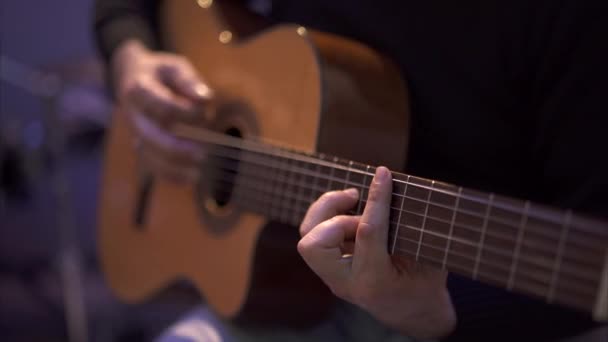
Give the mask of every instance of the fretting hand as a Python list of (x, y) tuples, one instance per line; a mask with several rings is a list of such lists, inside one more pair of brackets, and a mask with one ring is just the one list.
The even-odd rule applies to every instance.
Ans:
[[(298, 245), (299, 252), (310, 267), (328, 286), (337, 296), (361, 307), (369, 312), (385, 324), (407, 335), (418, 338), (435, 338), (447, 335), (454, 329), (456, 317), (446, 285), (447, 272), (424, 267), (410, 260), (389, 255), (387, 247), (389, 220), (389, 211), (392, 189), (392, 178), (389, 170), (383, 167), (379, 167), (371, 184), (366, 206), (361, 217), (343, 215), (357, 203), (358, 193), (355, 189), (328, 192), (311, 205), (302, 223), (300, 230), (302, 237)], [(345, 247), (354, 239), (354, 248)], [(353, 253), (348, 257), (344, 253)]]

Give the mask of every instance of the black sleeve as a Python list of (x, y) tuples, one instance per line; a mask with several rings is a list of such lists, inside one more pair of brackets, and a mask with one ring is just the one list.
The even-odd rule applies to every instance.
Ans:
[(129, 39), (136, 39), (140, 41), (149, 48), (156, 49), (160, 47), (158, 35), (158, 13), (161, 0), (95, 0), (94, 9), (94, 31), (96, 43), (103, 58), (108, 61), (117, 47), (123, 42)]
[(608, 44), (608, 3), (604, 0), (566, 0), (554, 2), (561, 3), (543, 44), (544, 48), (538, 56), (539, 67), (533, 75), (533, 86), (534, 103), (540, 114), (537, 125), (538, 129), (533, 153), (539, 172), (539, 192), (546, 195), (546, 201), (562, 207), (569, 207), (581, 212), (608, 218), (608, 161), (606, 149), (608, 145)]
[[(528, 46), (511, 52), (525, 58), (527, 65), (527, 82), (522, 86), (531, 98), (530, 114), (533, 136), (530, 142), (531, 154), (529, 170), (535, 174), (534, 192), (539, 201), (566, 208), (572, 208), (577, 212), (608, 218), (608, 124), (608, 19), (608, 2), (604, 0), (551, 0), (533, 3), (539, 7), (523, 39)], [(538, 341), (553, 341), (582, 333), (595, 327), (589, 316), (562, 307), (546, 305), (544, 301), (514, 294), (460, 277), (451, 274), (450, 285), (459, 319), (459, 327), (447, 341), (470, 341), (474, 340), (509, 341), (525, 340)]]

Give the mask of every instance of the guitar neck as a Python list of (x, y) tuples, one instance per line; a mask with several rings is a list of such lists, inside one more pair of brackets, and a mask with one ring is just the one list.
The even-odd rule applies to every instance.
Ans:
[[(580, 216), (569, 210), (561, 210), (490, 193), (485, 193), (419, 177), (393, 172), (393, 184), (388, 245), (389, 252), (510, 290), (535, 296), (551, 303), (556, 303), (589, 312), (605, 319), (608, 314), (606, 294), (608, 290), (608, 232), (606, 223)], [(217, 196), (224, 196), (248, 210), (257, 212), (277, 221), (298, 226), (310, 204), (326, 191), (350, 188), (358, 188), (361, 198), (351, 213), (357, 215), (363, 212), (370, 184), (375, 172), (375, 167), (323, 155), (308, 155), (259, 143), (226, 141), (217, 136), (223, 143), (214, 147), (205, 174)]]

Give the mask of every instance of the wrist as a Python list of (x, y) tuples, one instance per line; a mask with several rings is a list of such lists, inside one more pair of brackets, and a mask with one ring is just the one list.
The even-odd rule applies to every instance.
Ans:
[(129, 79), (129, 75), (135, 70), (138, 62), (144, 59), (151, 52), (148, 48), (138, 40), (134, 39), (130, 39), (119, 45), (114, 52), (111, 58), (109, 66), (114, 90), (119, 98), (126, 79)]
[(418, 339), (433, 339), (446, 337), (454, 331), (457, 321), (456, 315), (449, 292), (446, 290), (420, 303), (416, 310), (409, 310), (398, 322), (394, 322), (393, 327), (402, 333), (409, 335)]
[(124, 60), (129, 60), (150, 53), (150, 50), (142, 43), (138, 40), (134, 39), (130, 39), (125, 41), (117, 47), (112, 57), (112, 64), (119, 63)]

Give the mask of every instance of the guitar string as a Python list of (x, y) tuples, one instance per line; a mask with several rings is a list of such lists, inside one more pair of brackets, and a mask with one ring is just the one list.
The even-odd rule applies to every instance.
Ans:
[[(410, 184), (415, 187), (424, 188), (429, 188), (422, 185), (414, 183), (401, 181), (402, 180), (395, 180), (396, 183), (399, 183)], [(373, 174), (367, 171), (370, 167), (368, 166), (366, 172), (361, 171), (359, 170), (353, 169), (354, 171), (364, 175), (366, 177)], [(476, 200), (481, 203), (485, 203), (485, 201), (478, 198), (473, 198), (474, 202)], [(450, 194), (454, 197), (454, 194), (448, 191), (445, 191), (445, 193)], [(405, 250), (402, 252), (407, 253), (412, 253), (409, 251)], [(507, 205), (507, 210), (509, 210), (514, 211), (512, 210)], [(331, 165), (331, 167), (340, 166), (338, 165)], [(515, 210), (514, 212), (519, 214), (519, 211)], [(316, 160), (314, 164), (319, 164)], [(554, 221), (554, 217), (552, 220), (546, 220), (549, 221)], [(400, 195), (398, 194), (393, 194), (396, 195)], [(438, 260), (437, 263), (439, 263)], [(263, 153), (262, 156), (264, 155)]]
[[(574, 286), (573, 290), (586, 291), (590, 291), (583, 294), (587, 295), (596, 295), (596, 289), (592, 288), (585, 288), (584, 290), (580, 288), (581, 284), (590, 284), (584, 282), (589, 282), (592, 284), (598, 280), (586, 273), (579, 273), (577, 274), (568, 274), (566, 275), (578, 278), (577, 280), (583, 280), (583, 282), (577, 281), (568, 282)], [(543, 277), (542, 275), (535, 271), (536, 272), (517, 273), (518, 278), (522, 275), (529, 279), (548, 285), (555, 283), (551, 279), (551, 272), (547, 272), (547, 277)], [(444, 248), (428, 243), (423, 242), (421, 245), (430, 249), (441, 252), (445, 255), (453, 256), (459, 258), (467, 259), (467, 261), (473, 261), (473, 259), (467, 254), (456, 251), (450, 251), (446, 254)], [(510, 272), (511, 272), (510, 267), (502, 264), (492, 263), (481, 266), (489, 266), (498, 269), (503, 272), (507, 279)], [(406, 238), (402, 238), (406, 242), (418, 245), (419, 241)], [(410, 249), (403, 248), (402, 247), (401, 251)], [(469, 268), (468, 272), (473, 273)]]
[[(236, 149), (261, 155), (263, 157), (287, 158), (305, 163), (327, 167), (340, 170), (345, 172), (349, 171), (348, 167), (335, 163), (323, 160), (324, 156), (323, 154), (316, 155), (279, 146), (276, 142), (270, 142), (276, 145), (266, 145), (262, 140), (242, 139), (199, 128), (195, 128), (188, 126), (181, 126), (182, 132), (177, 132), (183, 138), (191, 140), (203, 144), (215, 145), (216, 148), (229, 149)], [(459, 195), (453, 191), (433, 188), (428, 186), (394, 178), (393, 183), (401, 184), (436, 192), (456, 197)], [(528, 217), (555, 223), (561, 226), (562, 222), (561, 218), (543, 216), (538, 212), (531, 212)], [(521, 211), (512, 207), (506, 203), (494, 201), (493, 208), (498, 208), (521, 216)], [(600, 235), (603, 237), (608, 237), (608, 231), (604, 230), (586, 229), (586, 226), (573, 226), (572, 228), (588, 233)], [(471, 194), (464, 194), (459, 197), (479, 204), (488, 205), (488, 200)], [(367, 166), (366, 171), (351, 167), (350, 171), (364, 176), (374, 176), (368, 169), (375, 169), (375, 167), (352, 162), (360, 167)], [(233, 158), (220, 153), (215, 155), (228, 158)], [(393, 193), (392, 196), (403, 197), (398, 193)], [(393, 171), (393, 176), (399, 175), (406, 176)], [(411, 176), (424, 181), (423, 178)], [(311, 172), (307, 168), (306, 172)], [(599, 225), (599, 221), (594, 223)], [(321, 175), (328, 179), (325, 175)], [(553, 209), (554, 212), (558, 210)]]
[[(541, 235), (546, 238), (555, 239), (554, 232), (548, 228), (542, 227), (541, 229), (537, 228), (531, 232)], [(518, 229), (518, 225), (514, 225), (507, 221), (499, 218), (490, 217), (489, 221), (501, 224), (506, 227), (505, 228)], [(407, 199), (423, 203), (427, 202), (411, 196), (397, 194), (393, 193), (394, 197), (399, 198), (403, 201), (407, 200)], [(479, 219), (485, 219), (485, 216), (464, 209), (456, 210), (456, 211)], [(243, 158), (239, 163), (248, 163), (257, 164), (265, 168), (269, 168), (268, 163), (253, 161)], [(459, 224), (460, 228), (465, 228), (476, 233), (482, 232), (473, 226)], [(438, 203), (431, 201), (429, 204), (449, 210), (454, 210), (454, 208)], [(299, 172), (307, 176), (316, 177), (328, 180), (328, 177), (321, 177), (324, 175), (316, 175), (309, 172)], [(222, 167), (223, 170), (233, 172), (237, 174), (240, 173), (238, 167), (230, 168)], [(358, 183), (352, 183), (349, 185), (357, 186), (364, 191), (369, 189), (369, 187)], [(576, 244), (578, 239), (573, 237), (569, 242)], [(326, 189), (322, 189), (316, 188), (315, 190), (322, 192), (329, 191)], [(449, 224), (443, 220), (435, 217), (434, 220)], [(410, 211), (411, 214), (418, 215), (422, 214)], [(592, 238), (592, 242), (602, 241), (601, 239), (597, 240)], [(333, 179), (338, 183), (343, 184), (343, 182)], [(298, 184), (291, 184), (297, 187), (301, 186)], [(570, 229), (575, 230), (577, 226), (574, 226)], [(400, 210), (392, 206), (391, 209)], [(275, 178), (282, 179), (281, 175)], [(217, 156), (225, 157), (221, 154)], [(495, 237), (502, 238), (500, 235)], [(245, 171), (244, 167), (241, 171)], [(586, 229), (583, 233), (587, 233)], [(288, 172), (290, 171), (282, 170)]]
[[(300, 218), (296, 217), (295, 217), (292, 222), (295, 226), (296, 225), (300, 222), (302, 215), (302, 211), (305, 211), (305, 209), (300, 211)], [(267, 193), (267, 188), (264, 183), (258, 183), (262, 186), (257, 189), (258, 190), (262, 190), (262, 192), (266, 191)], [(293, 200), (293, 197), (290, 192), (289, 193), (285, 193), (284, 192), (282, 196), (273, 196), (277, 198), (282, 197), (291, 197)], [(258, 195), (253, 195), (251, 199), (252, 200), (257, 200)], [(285, 203), (284, 199), (280, 199), (276, 201), (280, 203)], [(247, 169), (247, 172), (243, 172), (243, 174), (250, 173), (251, 173), (252, 169)], [(250, 179), (246, 178), (240, 178), (241, 182), (243, 180), (250, 181)], [(286, 210), (292, 210), (289, 206), (287, 206)], [(280, 182), (282, 179), (280, 178), (286, 179), (283, 177), (278, 177)], [(253, 172), (256, 173), (255, 171), (259, 171), (259, 169), (255, 170), (254, 168)], [(293, 210), (297, 210), (299, 208), (295, 207), (294, 208)], [(300, 179), (297, 183), (302, 181), (302, 179)], [(266, 175), (269, 173), (264, 173), (262, 174)], [(288, 177), (288, 182), (291, 177)], [(278, 179), (272, 179), (275, 181)], [(286, 216), (282, 215), (280, 216), (284, 217)], [(237, 187), (237, 189), (241, 189), (239, 188)], [(567, 273), (566, 271), (564, 274)], [(307, 202), (310, 203), (310, 201)], [(254, 184), (255, 186), (255, 181)], [(485, 262), (484, 265), (485, 267)], [(546, 264), (545, 267), (546, 269)]]
[[(575, 283), (579, 284), (579, 287), (582, 286), (590, 293), (596, 291), (595, 287), (596, 281), (585, 281), (580, 274), (571, 274), (570, 269), (562, 271), (562, 276), (560, 280), (559, 292), (569, 291), (568, 287), (563, 284)], [(462, 264), (454, 261), (453, 258), (448, 260), (448, 269), (458, 268), (465, 271), (466, 274), (471, 273), (473, 271), (467, 268), (466, 264)], [(501, 273), (497, 272), (495, 274), (489, 273), (482, 268), (479, 275), (483, 276), (492, 277), (495, 279), (501, 279)], [(501, 268), (497, 264), (490, 261), (481, 260), (481, 265), (495, 270)], [(257, 198), (255, 194), (251, 194), (251, 196), (245, 197), (241, 197), (236, 201), (241, 200), (249, 203)], [(415, 253), (401, 247), (395, 250), (402, 253), (415, 255)], [(524, 278), (528, 278), (530, 273), (524, 273), (518, 272), (519, 276), (524, 275)], [(471, 261), (475, 259), (473, 258), (462, 256), (462, 258)], [(581, 289), (575, 289), (572, 292), (580, 293)], [(429, 256), (425, 254), (425, 249), (420, 256)], [(551, 284), (547, 282), (545, 285), (548, 289)], [(505, 280), (506, 280), (507, 275), (505, 271), (503, 275)], [(264, 206), (264, 203), (256, 202), (259, 205)], [(438, 258), (437, 260), (438, 264), (442, 265)], [(521, 285), (516, 281), (515, 284), (517, 286)], [(506, 271), (507, 265), (503, 268)], [(450, 252), (451, 256), (454, 253)]]
[[(573, 305), (585, 310), (592, 310), (595, 300), (595, 295), (585, 298), (581, 298), (579, 294), (572, 293), (571, 289), (563, 289), (560, 284), (560, 288), (558, 291), (561, 295), (558, 297), (552, 298), (552, 303), (560, 303)], [(537, 285), (533, 287), (528, 284), (516, 283), (515, 283), (513, 288), (527, 291), (536, 294), (539, 298), (543, 298), (547, 303), (548, 301), (546, 290), (539, 290)], [(501, 287), (504, 287), (505, 279), (487, 272), (480, 270), (478, 274), (478, 278), (483, 278), (487, 279)], [(441, 260), (425, 255), (420, 255), (419, 258), (424, 262), (437, 265), (438, 268), (442, 262)], [(452, 270), (461, 268), (462, 273), (467, 273), (470, 271), (465, 267), (460, 267), (457, 265), (450, 265)], [(416, 253), (411, 251), (403, 250), (404, 255), (407, 255), (411, 257), (416, 257)]]
[[(601, 239), (584, 239), (584, 242), (573, 236), (572, 236), (569, 242), (570, 244), (587, 250), (589, 248), (589, 244), (598, 244), (600, 249), (604, 247), (604, 241)], [(504, 240), (509, 243), (515, 243), (511, 236), (490, 232), (489, 235)], [(456, 226), (460, 228), (464, 228), (477, 234), (481, 234), (481, 230), (466, 224), (458, 223)], [(439, 218), (434, 216), (430, 216), (431, 219), (441, 223), (450, 224), (447, 220)], [(504, 222), (500, 222), (499, 220), (491, 220), (505, 225), (506, 227), (516, 229), (516, 227), (511, 225), (511, 226)], [(555, 251), (550, 247), (546, 247), (542, 246), (541, 249), (545, 249), (546, 252), (552, 253)], [(554, 235), (549, 235), (543, 231), (544, 234), (539, 234), (546, 238), (554, 239)], [(408, 213), (419, 216), (423, 214), (409, 210), (404, 210)], [(273, 177), (273, 181), (275, 182), (284, 180), (284, 177)], [(306, 203), (304, 210), (312, 203), (307, 200), (300, 200)], [(322, 193), (327, 191), (327, 189), (321, 189), (317, 187), (315, 191)], [(417, 199), (404, 196), (405, 199), (409, 198), (416, 201), (421, 201)], [(264, 178), (269, 173), (264, 173), (260, 178)], [(392, 210), (400, 210), (400, 208), (391, 207)], [(538, 233), (538, 228), (532, 232)], [(293, 186), (299, 187), (298, 183)], [(287, 195), (285, 196), (293, 197), (293, 195)], [(362, 200), (364, 204), (368, 201)], [(554, 242), (558, 245), (558, 240)], [(281, 191), (279, 187), (279, 194)], [(571, 247), (568, 249), (572, 249), (572, 245)]]
[[(316, 174), (307, 169), (306, 168), (303, 172), (301, 168), (295, 168), (290, 172), (295, 172), (313, 177), (318, 177), (330, 181), (335, 181), (344, 185), (344, 181), (334, 178), (331, 179), (323, 174)], [(583, 227), (575, 226), (573, 230), (578, 230), (587, 233), (598, 234), (602, 236), (608, 236), (608, 232), (592, 230), (591, 232)], [(267, 163), (265, 160), (260, 161), (254, 159), (260, 159), (254, 157), (252, 161), (251, 158), (241, 160), (244, 162), (261, 165), (268, 168)], [(460, 212), (479, 218), (482, 216), (474, 212), (462, 210)], [(431, 203), (434, 205), (448, 209), (453, 210), (451, 207), (438, 203)], [(350, 185), (359, 186), (365, 189), (369, 188), (362, 184), (353, 182), (350, 182)], [(431, 188), (410, 182), (409, 184), (415, 187), (421, 187), (430, 189)], [(238, 158), (233, 157), (228, 157), (224, 154), (219, 153), (218, 156), (238, 160)], [(510, 224), (506, 221), (499, 221), (499, 219), (490, 218), (499, 223)], [(393, 193), (394, 197), (407, 197), (409, 196), (404, 196), (399, 193)], [(541, 220), (550, 222), (553, 220), (548, 220), (545, 218), (541, 218)], [(420, 201), (420, 199), (408, 197), (415, 200)], [(370, 173), (366, 173), (366, 175), (374, 175)], [(536, 216), (534, 213), (529, 216)], [(515, 214), (521, 214), (519, 213), (514, 211)], [(496, 204), (492, 207), (498, 207)]]
[[(504, 252), (490, 245), (486, 245), (482, 246), (475, 242), (453, 237), (449, 239), (457, 242), (477, 249), (481, 247), (487, 252), (491, 252), (504, 257), (510, 258), (511, 256), (508, 252)], [(301, 221), (301, 217), (303, 217), (307, 209), (300, 207), (290, 208), (288, 207), (281, 209), (285, 211), (292, 211), (294, 212), (291, 220), (285, 220), (298, 226)], [(549, 266), (541, 261), (530, 259), (532, 260), (527, 260), (531, 265), (549, 269), (548, 271), (552, 271), (554, 266)], [(417, 227), (403, 223), (399, 223), (398, 226), (403, 227), (411, 231), (421, 232), (422, 231), (421, 227)], [(446, 235), (427, 230), (425, 230), (425, 234), (447, 239)], [(304, 199), (289, 196), (294, 200), (299, 201), (304, 201)], [(397, 222), (393, 221), (389, 221), (390, 224), (397, 226)], [(259, 188), (251, 190), (259, 190), (264, 191), (264, 188)], [(397, 239), (405, 239), (398, 235)], [(285, 203), (284, 200), (279, 203)], [(241, 183), (240, 187), (244, 187)], [(553, 262), (553, 260), (549, 261), (546, 262)]]
[[(289, 208), (278, 208), (286, 203), (285, 199), (281, 199), (278, 206), (275, 204), (275, 208), (284, 211), (294, 211), (295, 215), (292, 216), (292, 220), (286, 220), (297, 226), (301, 221), (301, 219), (306, 211), (306, 208), (299, 207)], [(560, 272), (584, 280), (590, 280), (587, 274), (574, 271), (570, 268), (564, 266)], [(545, 269), (549, 272), (553, 272), (553, 267), (541, 262), (526, 257), (522, 259), (526, 262), (525, 263)], [(510, 254), (501, 251), (491, 246), (487, 245), (485, 246), (481, 246), (484, 250), (507, 257), (511, 257)], [(398, 225), (407, 229), (420, 232), (421, 228), (401, 223)], [(252, 195), (251, 200), (256, 199), (257, 203), (264, 202), (269, 202), (264, 200), (258, 200), (255, 198), (259, 197), (259, 193), (247, 192)], [(445, 235), (426, 230), (425, 233), (438, 236), (442, 238), (446, 238)], [(267, 187), (263, 186), (251, 189), (268, 193)], [(475, 247), (479, 248), (480, 246), (474, 242), (462, 242)], [(237, 184), (237, 189), (245, 189), (245, 186), (251, 184)], [(291, 194), (285, 193), (285, 195), (290, 196), (293, 200), (306, 201), (303, 199), (293, 197)], [(476, 258), (468, 257), (468, 259), (474, 260)], [(396, 222), (389, 222), (392, 224), (396, 224)], [(497, 264), (492, 264), (492, 266), (497, 266)], [(398, 237), (399, 239), (403, 239), (402, 237)], [(595, 281), (597, 279), (591, 279)]]
[[(559, 293), (570, 292), (569, 295), (595, 295), (597, 279), (592, 279), (586, 274), (570, 270), (561, 270)], [(482, 269), (478, 271), (479, 276), (493, 279), (500, 282), (502, 286), (507, 278), (507, 271), (508, 266), (502, 267), (495, 263), (481, 259), (480, 265), (494, 269), (504, 269), (504, 280), (499, 272), (495, 274)], [(257, 200), (258, 196), (254, 193), (246, 193), (252, 196), (243, 197), (240, 193), (237, 200), (243, 200), (249, 203), (253, 202), (265, 208), (265, 202)], [(465, 271), (461, 273), (470, 273), (473, 271), (460, 263), (456, 262), (452, 259), (448, 259), (447, 266), (448, 269), (459, 269)], [(517, 272), (518, 278), (513, 285), (518, 288), (522, 286), (521, 281), (521, 277), (526, 278), (542, 282), (542, 279), (537, 279), (529, 273), (525, 273)], [(438, 259), (436, 259), (424, 253), (425, 251), (419, 255), (422, 260), (427, 259), (433, 259), (441, 268), (442, 262)], [(416, 255), (416, 253), (404, 248), (399, 247), (394, 251), (409, 255)], [(455, 254), (452, 250), (449, 254), (471, 261), (476, 259), (465, 255)], [(550, 289), (551, 283), (545, 280), (544, 286)], [(580, 285), (574, 289), (570, 286), (564, 284), (574, 284)], [(422, 243), (423, 245), (433, 247), (438, 250), (443, 250), (439, 247), (435, 247), (431, 245)], [(525, 263), (529, 260), (524, 258), (519, 261)], [(581, 285), (584, 289), (580, 289)], [(575, 280), (570, 278), (577, 278)]]

